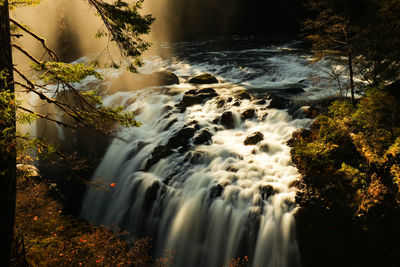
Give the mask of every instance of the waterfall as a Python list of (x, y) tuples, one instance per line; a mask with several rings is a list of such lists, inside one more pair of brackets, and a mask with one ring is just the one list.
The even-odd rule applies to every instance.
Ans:
[[(137, 112), (137, 119), (143, 123), (140, 128), (124, 129), (120, 134), (122, 138), (113, 141), (91, 180), (101, 184), (116, 184), (108, 190), (88, 189), (81, 211), (82, 217), (98, 224), (118, 226), (129, 231), (132, 237), (147, 236), (153, 238), (155, 254), (161, 254), (165, 248), (174, 252), (176, 266), (222, 266), (233, 257), (248, 256), (251, 266), (283, 267), (300, 265), (298, 246), (296, 240), (294, 214), (296, 210), (295, 197), (296, 189), (292, 184), (301, 177), (291, 163), (290, 150), (286, 143), (296, 129), (310, 126), (310, 120), (301, 116), (294, 117), (285, 109), (269, 108), (271, 99), (265, 98), (265, 93), (272, 91), (284, 92), (289, 86), (314, 76), (317, 70), (309, 64), (310, 59), (292, 46), (237, 47), (233, 50), (210, 51), (201, 49), (205, 43), (180, 43), (174, 46), (175, 56), (164, 60), (158, 57), (147, 58), (144, 70), (150, 72), (161, 70), (172, 71), (180, 77), (181, 84), (120, 92), (108, 95), (103, 100), (108, 105), (124, 105), (126, 109)], [(214, 93), (201, 103), (182, 108), (179, 104), (188, 90)], [(210, 85), (196, 85), (187, 83), (188, 77), (204, 72), (210, 72), (218, 77), (219, 83)], [(310, 84), (305, 83), (303, 97), (318, 97), (319, 91)], [(261, 133), (262, 140), (255, 144), (245, 144), (245, 139), (255, 133)], [(222, 122), (221, 115), (231, 113), (231, 128)], [(297, 96), (286, 95), (293, 101)], [(242, 42), (248, 44), (249, 40)]]

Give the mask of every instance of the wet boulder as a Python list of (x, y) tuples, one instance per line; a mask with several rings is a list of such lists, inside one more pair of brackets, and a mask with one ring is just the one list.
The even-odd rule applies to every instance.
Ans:
[(270, 149), (269, 145), (266, 143), (262, 144), (261, 144), (259, 148), (259, 150), (263, 152), (268, 153)]
[(241, 114), (241, 119), (244, 120), (250, 119), (254, 117), (256, 115), (256, 111), (253, 109), (249, 109), (245, 111)]
[(217, 108), (223, 108), (225, 105), (225, 101), (226, 100), (222, 99), (218, 101), (217, 104)]
[(168, 85), (179, 84), (179, 79), (177, 75), (172, 72), (166, 71), (161, 71), (153, 74), (153, 75), (157, 77), (160, 84), (161, 85)]
[(262, 121), (266, 120), (268, 116), (268, 113), (266, 113), (262, 115), (261, 120)]
[(189, 127), (191, 127), (197, 130), (199, 130), (201, 128), (199, 122), (197, 120), (193, 120), (191, 121), (190, 121), (184, 125), (184, 128)]
[(146, 189), (144, 197), (143, 205), (143, 209), (147, 210), (150, 209), (157, 197), (157, 194), (161, 186), (159, 182), (158, 181), (154, 181), (151, 186)]
[(164, 129), (164, 131), (168, 131), (172, 125), (176, 123), (178, 120), (177, 118), (172, 118), (167, 124)]
[(155, 148), (152, 153), (152, 157), (148, 159), (145, 165), (145, 170), (148, 171), (151, 167), (162, 159), (172, 154), (173, 152), (173, 151), (165, 146), (160, 145)]
[(259, 191), (261, 195), (263, 200), (269, 199), (268, 198), (276, 193), (274, 188), (270, 185), (264, 185), (266, 186), (261, 186), (259, 189)]
[(173, 149), (177, 148), (181, 146), (185, 147), (188, 146), (190, 139), (194, 136), (196, 129), (195, 129), (191, 127), (187, 127), (180, 129), (181, 130), (175, 132), (173, 136), (169, 139), (167, 144), (166, 145), (167, 148), (169, 149)]
[(178, 105), (180, 107), (186, 108), (197, 104), (201, 104), (204, 100), (210, 99), (214, 97), (219, 96), (218, 95), (214, 89), (210, 88), (206, 88), (198, 90), (197, 89), (186, 91), (181, 101)]
[(256, 132), (252, 134), (248, 136), (247, 136), (244, 142), (245, 145), (254, 145), (258, 143), (264, 139), (264, 135), (263, 134), (259, 132)]
[(222, 185), (218, 184), (216, 185), (214, 185), (210, 190), (209, 195), (209, 199), (211, 200), (215, 199), (219, 197), (221, 197), (222, 193), (224, 189)]
[(219, 120), (220, 122), (220, 117), (218, 116), (216, 117), (212, 120), (213, 125), (214, 124), (218, 124)]
[(237, 96), (237, 98), (242, 100), (246, 99), (250, 100), (252, 99), (251, 95), (247, 92), (245, 91), (240, 92)]
[(266, 104), (266, 100), (264, 99), (260, 99), (256, 101), (255, 104), (258, 105), (265, 105)]
[(186, 158), (185, 161), (189, 161), (192, 164), (203, 164), (207, 162), (208, 153), (204, 151), (193, 151), (195, 152), (190, 152)]
[(218, 81), (216, 77), (208, 73), (206, 73), (194, 77), (189, 80), (189, 83), (196, 84), (209, 84), (218, 83)]
[(198, 134), (194, 137), (194, 144), (202, 144), (209, 143), (212, 137), (212, 135), (208, 130), (204, 129)]
[(221, 115), (220, 122), (223, 126), (229, 129), (233, 129), (234, 127), (234, 122), (233, 113), (230, 111), (226, 111)]
[(241, 105), (241, 101), (240, 100), (236, 100), (232, 105), (233, 106), (239, 107)]
[(280, 109), (284, 109), (288, 108), (290, 104), (290, 100), (287, 99), (283, 97), (273, 94), (267, 94), (266, 97), (266, 99), (270, 100), (269, 107), (270, 108)]
[(238, 169), (232, 166), (228, 167), (227, 170), (229, 172), (233, 172), (234, 173), (238, 172)]
[(324, 110), (320, 107), (316, 106), (305, 106), (301, 108), (306, 118), (307, 118), (313, 119), (320, 115), (323, 111)]
[(298, 86), (292, 86), (294, 87), (290, 87), (284, 90), (285, 93), (292, 94), (298, 94), (303, 93), (306, 91), (302, 88), (304, 87)]

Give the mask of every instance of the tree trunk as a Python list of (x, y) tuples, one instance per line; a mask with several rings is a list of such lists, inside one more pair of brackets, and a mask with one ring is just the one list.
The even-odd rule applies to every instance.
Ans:
[(352, 57), (351, 53), (348, 53), (348, 62), (350, 82), (351, 98), (351, 102), (353, 106), (355, 105), (354, 88), (354, 75), (353, 70)]
[[(16, 179), (16, 159), (15, 146), (11, 145), (8, 151), (1, 151), (0, 162), (0, 248), (0, 266), (9, 266), (10, 264), (11, 249), (13, 241), (13, 235), (15, 216)], [(10, 39), (10, 28), (9, 19), (8, 0), (0, 1), (0, 72), (7, 75), (5, 79), (0, 79), (0, 91), (8, 91), (14, 94), (12, 55)], [(0, 124), (0, 137), (2, 141), (6, 139), (2, 131), (7, 128), (12, 128), (15, 134), (15, 114), (13, 112), (11, 120), (3, 120)]]

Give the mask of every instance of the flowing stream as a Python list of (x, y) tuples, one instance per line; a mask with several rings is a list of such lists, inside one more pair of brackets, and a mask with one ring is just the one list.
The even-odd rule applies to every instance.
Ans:
[[(115, 138), (92, 179), (107, 184), (116, 183), (106, 191), (91, 188), (86, 194), (81, 213), (82, 217), (97, 224), (112, 225), (128, 230), (134, 236), (150, 236), (153, 240), (155, 255), (162, 254), (164, 248), (175, 252), (175, 266), (222, 266), (231, 258), (248, 256), (251, 266), (300, 266), (300, 257), (296, 240), (294, 214), (296, 210), (294, 182), (299, 179), (299, 173), (291, 163), (290, 150), (286, 143), (294, 131), (303, 127), (308, 127), (311, 121), (297, 112), (290, 112), (286, 109), (269, 108), (271, 99), (265, 98), (266, 92), (277, 92), (294, 102), (301, 98), (318, 98), (325, 91), (320, 91), (310, 82), (317, 73), (317, 68), (311, 65), (308, 55), (297, 47), (296, 43), (280, 46), (269, 46), (252, 43), (251, 39), (242, 38), (234, 41), (235, 46), (217, 45), (206, 42), (191, 42), (172, 45), (164, 44), (159, 45), (173, 51), (173, 56), (165, 58), (153, 56), (146, 59), (142, 72), (147, 73), (163, 70), (171, 71), (179, 76), (180, 84), (113, 93), (105, 97), (104, 102), (108, 105), (124, 105), (127, 109), (138, 112), (137, 119), (143, 123), (142, 127), (122, 130), (121, 135), (128, 143)], [(189, 106), (185, 109), (178, 106), (186, 91), (214, 88), (217, 95), (205, 99), (202, 103)], [(187, 83), (189, 77), (206, 72), (215, 75), (220, 83), (209, 85), (196, 85)], [(253, 145), (244, 145), (245, 138), (256, 132), (262, 133), (263, 140)], [(231, 127), (224, 126), (219, 118), (229, 110), (232, 114)], [(294, 86), (305, 88), (302, 94), (286, 94), (285, 90)], [(118, 79), (119, 72), (108, 70), (104, 75)], [(240, 96), (244, 90), (250, 93), (251, 98)]]

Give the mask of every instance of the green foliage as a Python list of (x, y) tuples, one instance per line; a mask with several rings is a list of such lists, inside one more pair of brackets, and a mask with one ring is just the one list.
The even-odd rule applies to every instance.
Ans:
[[(27, 6), (31, 5), (35, 5), (39, 4), (41, 0), (8, 0), (9, 4), (9, 9), (12, 10), (19, 7)], [(3, 3), (7, 0), (1, 0), (0, 3), (1, 6), (3, 1)]]
[(103, 78), (101, 74), (94, 69), (94, 67), (85, 65), (84, 63), (77, 63), (71, 64), (73, 63), (53, 62), (46, 62), (40, 65), (33, 63), (32, 66), (35, 70), (42, 72), (40, 79), (46, 82), (63, 83), (68, 83), (79, 82), (89, 76), (93, 76), (100, 80)]
[(15, 102), (14, 93), (7, 90), (0, 90), (0, 121), (1, 129), (0, 148), (2, 152), (2, 156), (6, 157), (9, 154), (14, 154), (15, 146)]
[[(334, 203), (351, 208), (353, 214), (364, 215), (373, 207), (377, 205), (383, 205), (387, 194), (394, 194), (394, 199), (400, 199), (400, 194), (392, 192), (398, 192), (399, 175), (397, 162), (400, 157), (399, 132), (392, 129), (399, 127), (400, 122), (397, 118), (400, 114), (396, 98), (380, 90), (372, 89), (358, 102), (356, 109), (346, 101), (336, 101), (329, 108), (328, 113), (317, 118), (311, 132), (306, 135), (294, 134), (293, 148), (291, 152), (293, 161), (303, 175), (305, 181), (325, 198), (329, 199), (333, 197), (327, 187), (343, 192), (344, 199), (330, 199)], [(400, 208), (399, 205), (391, 208)], [(393, 205), (387, 202), (386, 205)]]
[(336, 63), (341, 63), (347, 66), (354, 65), (354, 75), (375, 86), (381, 85), (391, 81), (397, 81), (400, 77), (400, 53), (398, 48), (400, 44), (400, 1), (371, 0), (363, 1), (329, 0), (326, 1), (308, 0), (308, 8), (313, 15), (304, 22), (304, 31), (306, 39), (312, 42), (315, 58), (319, 60), (329, 56)]
[(101, 29), (96, 33), (96, 37), (100, 37), (107, 36), (118, 45), (122, 58), (121, 62), (112, 61), (111, 67), (119, 68), (122, 62), (130, 61), (127, 66), (128, 69), (133, 72), (137, 72), (137, 67), (142, 65), (143, 63), (140, 57), (143, 52), (149, 48), (150, 44), (142, 39), (141, 35), (150, 33), (150, 26), (154, 21), (151, 15), (140, 16), (139, 11), (143, 5), (143, 0), (140, 0), (130, 4), (124, 1), (118, 0), (110, 3), (100, 0), (89, 0), (89, 2), (95, 9), (102, 20), (106, 29), (107, 30)]

